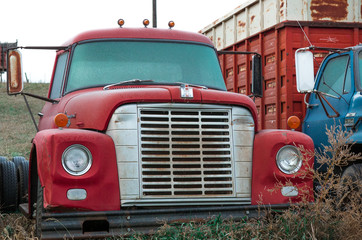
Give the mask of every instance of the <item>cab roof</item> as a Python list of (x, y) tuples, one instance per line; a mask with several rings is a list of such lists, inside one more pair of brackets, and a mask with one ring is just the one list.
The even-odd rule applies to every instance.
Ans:
[(186, 41), (202, 43), (214, 46), (210, 39), (199, 33), (195, 33), (189, 32), (170, 29), (141, 28), (115, 28), (113, 29), (105, 29), (88, 31), (77, 35), (62, 45), (67, 46), (80, 42), (88, 40), (105, 39), (157, 39)]

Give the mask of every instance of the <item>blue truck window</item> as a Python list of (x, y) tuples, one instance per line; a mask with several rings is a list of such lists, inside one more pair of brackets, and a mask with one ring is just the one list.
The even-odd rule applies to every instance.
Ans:
[(349, 65), (349, 55), (344, 55), (332, 59), (328, 61), (326, 66), (323, 72), (319, 82), (318, 91), (323, 92), (336, 97), (349, 92), (351, 88), (351, 71)]
[(59, 98), (61, 95), (61, 90), (64, 76), (66, 65), (67, 60), (68, 56), (68, 52), (66, 52), (59, 56), (58, 58), (53, 80), (52, 87), (50, 95), (50, 98), (55, 99), (55, 98)]

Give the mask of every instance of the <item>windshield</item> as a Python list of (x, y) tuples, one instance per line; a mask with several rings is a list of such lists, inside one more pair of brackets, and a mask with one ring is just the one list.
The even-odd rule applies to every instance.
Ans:
[(319, 81), (318, 91), (337, 97), (350, 92), (351, 88), (351, 67), (349, 63), (349, 55), (347, 54), (341, 56), (335, 57), (329, 60), (326, 65), (325, 69), (323, 71), (320, 82)]
[(134, 79), (148, 80), (152, 80), (156, 83), (164, 84), (181, 82), (225, 90), (225, 86), (216, 54), (214, 49), (205, 45), (191, 44), (176, 42), (126, 41), (101, 41), (95, 42), (84, 43), (75, 47), (66, 87), (66, 92), (84, 88), (106, 85)]

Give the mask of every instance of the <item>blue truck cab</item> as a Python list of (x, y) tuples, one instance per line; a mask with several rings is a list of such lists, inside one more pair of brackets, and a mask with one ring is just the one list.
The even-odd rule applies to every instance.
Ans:
[[(349, 140), (354, 143), (352, 150), (356, 153), (362, 153), (362, 45), (357, 46), (343, 49), (320, 48), (310, 47), (297, 50), (295, 54), (297, 89), (299, 93), (305, 93), (306, 115), (303, 122), (302, 130), (313, 139), (317, 151), (323, 151), (323, 145), (328, 145), (328, 138), (326, 134), (326, 128), (331, 129), (332, 125), (341, 126), (342, 130), (353, 132)], [(332, 52), (325, 57), (314, 79), (314, 57), (312, 51), (316, 49)], [(359, 161), (351, 163), (342, 169), (345, 170), (350, 167), (361, 174), (361, 158)], [(318, 162), (314, 167), (319, 168)], [(321, 170), (325, 169), (322, 166)]]

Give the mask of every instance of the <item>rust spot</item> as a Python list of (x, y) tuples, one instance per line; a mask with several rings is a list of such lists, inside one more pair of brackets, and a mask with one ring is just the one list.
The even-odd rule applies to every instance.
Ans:
[(314, 20), (328, 20), (328, 19), (336, 21), (337, 20), (346, 20), (348, 15), (348, 0), (326, 0), (322, 1), (318, 0), (312, 0), (310, 8), (313, 21)]
[(220, 48), (221, 46), (221, 39), (219, 36), (217, 39), (217, 47)]
[(280, 16), (283, 17), (284, 15), (284, 11), (282, 10), (280, 10)]
[(251, 16), (251, 24), (255, 18), (255, 15)]
[(282, 0), (280, 2), (280, 8), (283, 8), (284, 4), (284, 1)]
[(210, 40), (213, 41), (213, 36), (210, 36)]
[(246, 23), (240, 20), (238, 22), (238, 26), (241, 27), (245, 27)]

